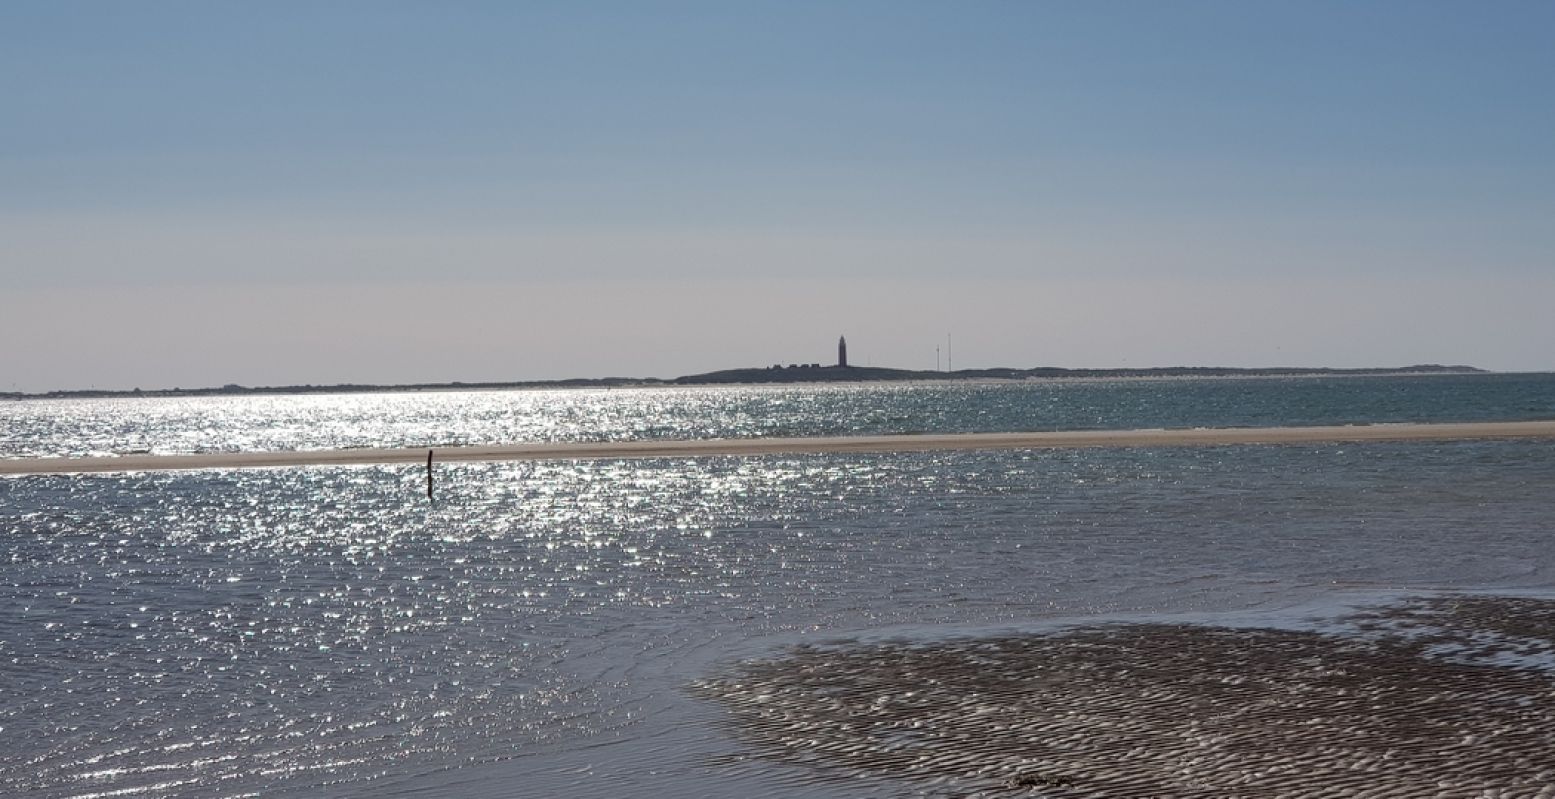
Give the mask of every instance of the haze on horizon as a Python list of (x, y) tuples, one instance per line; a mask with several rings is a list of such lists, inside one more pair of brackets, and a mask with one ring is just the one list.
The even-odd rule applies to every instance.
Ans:
[(1555, 5), (1542, 2), (1106, 2), (398, 3), (17, 2), (0, 5), (0, 292), (0, 390), (431, 382), (676, 375), (778, 362), (829, 362), (843, 333), (855, 364), (927, 369), (950, 332), (957, 367), (1394, 366), (1432, 362), (1505, 370), (1555, 370), (1555, 224)]

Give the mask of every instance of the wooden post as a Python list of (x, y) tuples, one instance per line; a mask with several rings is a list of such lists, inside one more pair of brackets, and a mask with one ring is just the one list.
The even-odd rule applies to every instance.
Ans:
[(427, 483), (426, 488), (429, 501), (433, 500), (433, 474), (432, 470), (433, 462), (433, 450), (429, 449), (427, 457)]

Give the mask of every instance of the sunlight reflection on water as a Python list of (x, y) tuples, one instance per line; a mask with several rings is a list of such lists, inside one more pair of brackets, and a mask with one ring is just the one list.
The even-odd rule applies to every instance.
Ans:
[(1059, 430), (1353, 424), (1396, 422), (1517, 420), (1555, 418), (1555, 375), (1470, 375), (1448, 376), (913, 384), (683, 387), (651, 387), (609, 390), (448, 391), (170, 398), (48, 400), (0, 403), (0, 457), (21, 457), (297, 450), (374, 447), (439, 447), (483, 444)]
[[(1555, 469), (1540, 442), (977, 453), (973, 452), (446, 465), (437, 504), (420, 499), (420, 471), (396, 467), (302, 468), (81, 477), (41, 476), (0, 480), (9, 558), (0, 569), (0, 664), (0, 742), (14, 755), (0, 770), (5, 794), (70, 797), (135, 788), (146, 795), (371, 794), (372, 781), (612, 742), (615, 762), (675, 761), (680, 769), (730, 747), (714, 729), (683, 731), (678, 722), (697, 712), (680, 691), (715, 663), (799, 637), (905, 625), (996, 624), (1100, 613), (1208, 611), (1294, 603), (1347, 586), (1545, 585), (1544, 538)], [(770, 779), (764, 767), (745, 765), (728, 779)]]

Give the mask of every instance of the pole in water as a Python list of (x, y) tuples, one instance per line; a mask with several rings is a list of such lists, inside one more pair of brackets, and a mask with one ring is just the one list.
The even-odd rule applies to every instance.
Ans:
[(426, 489), (429, 501), (433, 499), (433, 474), (432, 470), (433, 460), (433, 451), (429, 449), (427, 457), (427, 474), (426, 478), (427, 482)]

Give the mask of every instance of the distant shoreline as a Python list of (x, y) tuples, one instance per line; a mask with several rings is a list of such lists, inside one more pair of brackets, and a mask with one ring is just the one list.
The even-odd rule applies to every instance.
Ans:
[(1555, 438), (1555, 420), (1544, 421), (1353, 425), (1338, 426), (1050, 431), (1046, 432), (885, 435), (785, 438), (640, 440), (617, 442), (574, 442), (460, 446), (440, 448), (373, 448), (184, 454), (0, 459), (0, 475), (13, 475), (351, 465), (420, 464), (434, 451), (436, 462), (623, 459), (970, 450), (1165, 447), (1314, 443)]
[(1494, 374), (1472, 366), (1427, 364), (1402, 367), (1357, 368), (1293, 367), (1244, 368), (1234, 367), (1174, 367), (1075, 369), (1055, 367), (970, 369), (953, 371), (909, 370), (882, 367), (826, 366), (811, 364), (723, 370), (668, 379), (611, 377), (529, 381), (449, 382), (445, 383), (300, 385), (257, 387), (229, 384), (220, 387), (114, 390), (80, 389), (39, 392), (0, 392), (0, 400), (281, 395), (506, 390), (544, 390), (725, 385), (795, 385), (831, 383), (940, 382), (1000, 383), (1033, 380), (1071, 380), (1304, 377), (1371, 377)]

